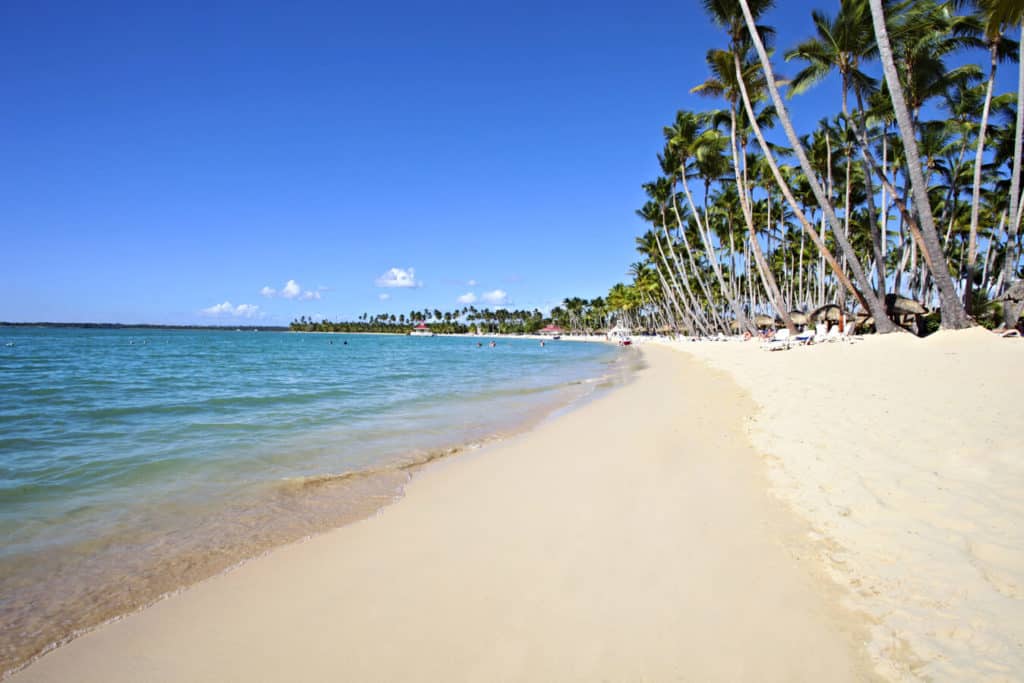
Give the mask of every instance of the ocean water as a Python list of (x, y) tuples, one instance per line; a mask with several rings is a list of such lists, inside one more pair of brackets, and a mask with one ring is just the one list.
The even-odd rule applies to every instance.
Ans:
[(626, 377), (636, 355), (607, 345), (501, 339), (493, 349), (470, 338), (251, 332), (0, 328), (0, 672), (9, 670), (77, 632), (127, 612), (281, 544), (367, 516), (399, 497), (412, 472), (436, 457), (454, 455), (522, 429)]

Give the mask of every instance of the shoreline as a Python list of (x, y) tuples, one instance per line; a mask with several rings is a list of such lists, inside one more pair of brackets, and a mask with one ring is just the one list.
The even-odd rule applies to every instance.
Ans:
[[(4, 680), (41, 658), (91, 632), (143, 611), (200, 583), (232, 572), (240, 566), (295, 543), (299, 543), (372, 516), (401, 500), (408, 483), (431, 465), (510, 439), (560, 415), (577, 409), (620, 383), (627, 383), (636, 369), (631, 362), (616, 362), (597, 375), (589, 376), (543, 391), (543, 396), (524, 396), (530, 407), (517, 416), (494, 420), (486, 433), (465, 432), (463, 441), (426, 435), (425, 446), (364, 468), (282, 479), (255, 492), (263, 497), (264, 504), (277, 509), (294, 499), (294, 513), (301, 517), (276, 534), (261, 530), (260, 538), (251, 542), (241, 538), (221, 539), (213, 549), (209, 562), (194, 553), (160, 557), (132, 565), (134, 573), (121, 577), (133, 584), (131, 600), (125, 603), (119, 595), (105, 607), (89, 608), (94, 614), (74, 612), (46, 617), (61, 620), (72, 625), (62, 636), (39, 647), (34, 653), (10, 659), (0, 673), (0, 680)], [(163, 575), (158, 567), (166, 562), (188, 565), (191, 576)], [(344, 505), (333, 511), (325, 506), (340, 496), (345, 497)], [(92, 601), (100, 605), (103, 583)], [(314, 508), (321, 511), (322, 520), (313, 520)], [(18, 642), (13, 639), (4, 644), (13, 646)], [(82, 566), (78, 570), (91, 572), (90, 568)], [(222, 527), (224, 520), (214, 521)]]
[[(683, 383), (684, 375), (706, 379), (716, 373), (673, 352), (649, 349), (642, 354), (657, 367), (640, 370), (629, 383), (523, 433), (458, 458), (444, 458), (416, 475), (402, 499), (371, 517), (278, 549), (89, 633), (49, 653), (10, 677), (14, 681), (57, 680), (70, 675), (79, 680), (189, 680), (323, 678), (342, 672), (357, 679), (476, 680), (492, 677), (591, 680), (597, 676), (666, 678), (671, 671), (719, 680), (757, 671), (763, 679), (788, 680), (801, 671), (819, 680), (862, 680), (871, 673), (858, 643), (865, 623), (839, 606), (837, 590), (815, 565), (799, 521), (767, 494), (757, 457), (739, 430), (748, 401), (720, 375), (692, 396)], [(665, 400), (666, 392), (703, 417), (699, 421)], [(758, 590), (752, 589), (749, 566), (759, 566)], [(712, 434), (701, 426), (709, 421), (723, 431)], [(710, 656), (724, 646), (728, 657)]]
[(746, 420), (745, 433), (762, 454), (773, 494), (807, 523), (820, 543), (815, 554), (835, 583), (846, 591), (843, 604), (871, 620), (870, 638), (866, 644), (877, 671), (888, 680), (1017, 680), (1024, 667), (1024, 625), (1019, 606), (1024, 590), (1024, 508), (1018, 497), (1024, 485), (1024, 466), (1020, 461), (1020, 387), (1024, 385), (1024, 344), (977, 328), (917, 338), (909, 335), (868, 336), (858, 342), (795, 347), (783, 353), (764, 353), (756, 342), (661, 342), (728, 374), (760, 407)]

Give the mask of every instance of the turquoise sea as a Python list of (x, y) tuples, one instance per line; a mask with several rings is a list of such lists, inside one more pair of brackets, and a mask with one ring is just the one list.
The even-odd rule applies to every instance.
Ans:
[(8, 670), (75, 633), (132, 610), (273, 547), (366, 516), (397, 498), (414, 469), (437, 457), (457, 454), (524, 428), (626, 377), (636, 355), (607, 345), (503, 338), (491, 349), (486, 338), (211, 331), (0, 328), (0, 672)]

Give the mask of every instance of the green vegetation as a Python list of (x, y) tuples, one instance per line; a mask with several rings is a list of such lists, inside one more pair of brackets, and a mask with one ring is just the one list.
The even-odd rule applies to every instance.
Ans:
[(289, 328), (295, 331), (408, 334), (418, 323), (426, 324), (433, 332), (443, 334), (477, 332), (481, 333), (522, 334), (536, 333), (546, 324), (550, 323), (550, 319), (543, 316), (539, 310), (528, 310), (480, 309), (471, 306), (453, 311), (427, 310), (411, 311), (407, 314), (362, 314), (357, 321), (314, 321), (303, 317), (292, 322)]
[[(657, 156), (662, 175), (643, 185), (649, 201), (637, 212), (651, 227), (636, 242), (642, 260), (631, 267), (632, 282), (613, 287), (605, 304), (616, 315), (647, 327), (664, 326), (690, 334), (713, 334), (751, 328), (755, 315), (764, 314), (793, 329), (791, 312), (807, 312), (829, 303), (860, 314), (860, 322), (883, 333), (911, 323), (899, 300), (937, 310), (942, 328), (1015, 323), (1024, 303), (1010, 291), (1021, 278), (1021, 147), (1024, 76), (1017, 42), (1024, 20), (1024, 4), (1017, 0), (978, 0), (970, 2), (843, 0), (835, 13), (813, 11), (807, 25), (808, 39), (782, 53), (794, 69), (791, 79), (777, 75), (770, 60), (775, 30), (759, 23), (772, 0), (704, 0), (705, 9), (723, 31), (723, 46), (707, 53), (708, 78), (692, 88), (717, 104), (702, 112), (679, 111), (664, 130), (664, 147)], [(794, 131), (787, 108), (799, 105), (799, 96), (831, 74), (839, 75), (840, 91), (834, 110), (803, 136)], [(1009, 67), (1019, 71), (1018, 93), (995, 93), (995, 73)], [(781, 125), (787, 146), (765, 140), (766, 129)]]

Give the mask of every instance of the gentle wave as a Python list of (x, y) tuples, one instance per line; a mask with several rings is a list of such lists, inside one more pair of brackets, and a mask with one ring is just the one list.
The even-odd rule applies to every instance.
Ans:
[(0, 357), (0, 669), (14, 668), (53, 644), (277, 546), (368, 515), (395, 500), (416, 469), (512, 433), (590, 394), (629, 369), (615, 348), (596, 345), (502, 340), (496, 349), (478, 349), (474, 339), (350, 336), (345, 346), (320, 335), (149, 331), (15, 330), (17, 344)]

